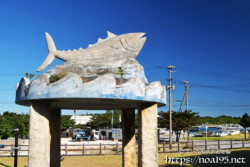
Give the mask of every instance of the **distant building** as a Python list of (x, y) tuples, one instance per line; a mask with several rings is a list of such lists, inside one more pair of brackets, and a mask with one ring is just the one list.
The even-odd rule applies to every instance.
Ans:
[(90, 122), (90, 119), (91, 121), (92, 116), (72, 116), (70, 119), (70, 120), (74, 120), (76, 124), (88, 124), (86, 123)]

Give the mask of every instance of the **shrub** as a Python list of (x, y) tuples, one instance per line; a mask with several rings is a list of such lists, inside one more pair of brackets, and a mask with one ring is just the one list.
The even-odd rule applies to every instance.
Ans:
[(34, 74), (28, 73), (24, 73), (25, 77), (31, 79), (36, 75)]
[(67, 73), (63, 72), (65, 73), (54, 74), (49, 77), (49, 82), (52, 83), (53, 83), (59, 80), (67, 75)]
[(8, 139), (10, 137), (9, 134), (5, 133), (4, 133), (1, 138), (2, 139)]

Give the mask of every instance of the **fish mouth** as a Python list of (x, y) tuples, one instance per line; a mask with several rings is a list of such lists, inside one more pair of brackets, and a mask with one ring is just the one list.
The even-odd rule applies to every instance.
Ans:
[(145, 43), (147, 38), (145, 37), (146, 33), (141, 33), (141, 36), (139, 40), (138, 50), (138, 54), (140, 52)]
[(139, 52), (142, 48), (146, 40), (145, 34), (147, 33), (132, 33), (128, 35), (127, 35), (124, 42), (123, 40), (122, 43), (126, 43), (127, 48), (126, 46), (126, 48), (130, 50), (135, 52)]
[(139, 33), (141, 38), (144, 38), (146, 34), (147, 33)]

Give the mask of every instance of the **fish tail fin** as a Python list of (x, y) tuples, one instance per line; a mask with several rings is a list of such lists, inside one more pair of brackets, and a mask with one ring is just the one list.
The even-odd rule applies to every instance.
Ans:
[(54, 54), (54, 52), (58, 51), (57, 50), (54, 42), (51, 36), (46, 32), (45, 34), (47, 42), (48, 50), (48, 55), (44, 62), (43, 63), (37, 70), (37, 72), (39, 72), (43, 70), (53, 62), (56, 57)]

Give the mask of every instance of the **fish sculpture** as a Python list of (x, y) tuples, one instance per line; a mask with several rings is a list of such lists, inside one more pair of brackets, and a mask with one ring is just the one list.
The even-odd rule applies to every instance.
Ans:
[(133, 33), (123, 34), (118, 36), (108, 31), (107, 32), (107, 38), (105, 39), (98, 38), (97, 44), (91, 44), (85, 49), (81, 48), (72, 50), (64, 51), (57, 50), (54, 42), (51, 36), (47, 33), (45, 33), (46, 38), (48, 47), (48, 55), (43, 63), (37, 70), (37, 72), (44, 70), (47, 67), (53, 62), (55, 58), (61, 59), (66, 62), (71, 62), (81, 64), (94, 64), (104, 62), (120, 60), (126, 59), (133, 58), (137, 57), (143, 46), (146, 40), (145, 33)]

